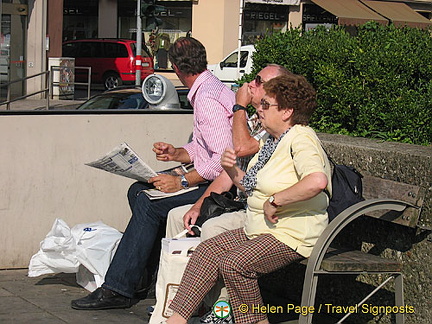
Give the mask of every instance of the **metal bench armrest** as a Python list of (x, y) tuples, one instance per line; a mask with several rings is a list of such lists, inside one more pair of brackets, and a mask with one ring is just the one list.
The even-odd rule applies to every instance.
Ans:
[[(353, 205), (343, 211), (329, 224), (320, 236), (317, 241), (308, 260), (306, 270), (302, 295), (301, 304), (303, 306), (313, 306), (315, 298), (315, 295), (313, 282), (315, 272), (319, 270), (325, 255), (330, 245), (338, 234), (349, 224), (360, 216), (374, 211), (383, 210), (392, 210), (401, 212), (408, 207), (417, 207), (409, 203), (403, 201), (390, 199), (369, 199)], [(312, 319), (312, 313), (306, 316), (300, 315), (299, 323), (310, 323)]]

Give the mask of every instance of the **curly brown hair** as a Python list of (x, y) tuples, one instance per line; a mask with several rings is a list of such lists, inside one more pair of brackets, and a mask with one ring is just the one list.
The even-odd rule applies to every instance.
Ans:
[(267, 95), (275, 98), (278, 104), (278, 110), (293, 108), (293, 123), (295, 124), (308, 125), (310, 118), (317, 107), (316, 96), (316, 92), (304, 77), (300, 75), (291, 74), (289, 75), (281, 75), (270, 80), (264, 83), (264, 89)]
[(168, 51), (169, 59), (172, 64), (176, 65), (179, 70), (184, 73), (194, 75), (204, 72), (207, 68), (206, 48), (197, 39), (190, 37), (180, 37), (171, 45)]

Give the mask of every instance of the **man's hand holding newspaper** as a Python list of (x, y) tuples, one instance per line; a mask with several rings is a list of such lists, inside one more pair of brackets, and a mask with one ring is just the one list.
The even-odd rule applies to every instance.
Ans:
[[(174, 168), (162, 171), (157, 173), (140, 158), (130, 147), (127, 143), (122, 143), (111, 151), (101, 158), (89, 163), (86, 163), (86, 165), (110, 172), (119, 175), (140, 181), (147, 182), (151, 181), (152, 178), (158, 176), (158, 174), (177, 175), (181, 175), (187, 173), (191, 166), (186, 166), (182, 165)], [(197, 188), (198, 187), (190, 187), (192, 188), (182, 189), (178, 191), (166, 193), (155, 189), (150, 189), (143, 191), (148, 195), (150, 199), (158, 199), (171, 196), (178, 195)]]

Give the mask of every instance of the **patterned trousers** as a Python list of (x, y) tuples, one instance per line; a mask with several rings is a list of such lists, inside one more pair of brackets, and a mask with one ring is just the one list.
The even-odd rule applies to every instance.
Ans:
[(265, 234), (251, 240), (246, 237), (243, 227), (223, 233), (200, 244), (194, 252), (187, 266), (178, 291), (172, 303), (170, 308), (188, 320), (204, 297), (216, 283), (219, 277), (222, 277), (226, 285), (234, 318), (236, 324), (253, 323), (266, 319), (268, 315), (253, 311), (263, 304), (258, 284), (258, 275), (272, 272), (302, 258), (302, 256), (270, 234)]

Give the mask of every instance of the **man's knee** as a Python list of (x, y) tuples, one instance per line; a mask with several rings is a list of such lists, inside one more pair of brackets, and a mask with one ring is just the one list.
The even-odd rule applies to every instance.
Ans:
[(202, 225), (201, 230), (201, 237), (202, 241), (204, 241), (216, 236), (226, 231), (226, 229), (217, 222), (212, 220), (217, 219), (215, 218), (207, 221)]
[(202, 241), (206, 240), (227, 231), (243, 227), (245, 223), (246, 215), (245, 211), (237, 211), (239, 212), (226, 213), (208, 220), (202, 225), (201, 233), (201, 237)]
[(190, 204), (191, 205), (186, 205), (174, 208), (169, 211), (168, 215), (166, 233), (166, 237), (171, 238), (175, 236), (184, 230), (183, 219), (183, 217), (189, 209), (190, 209), (192, 205)]
[(141, 182), (135, 182), (129, 187), (128, 191), (127, 196), (131, 210), (133, 210), (134, 207), (138, 196), (141, 191), (147, 189), (148, 189), (149, 185), (146, 184)]

